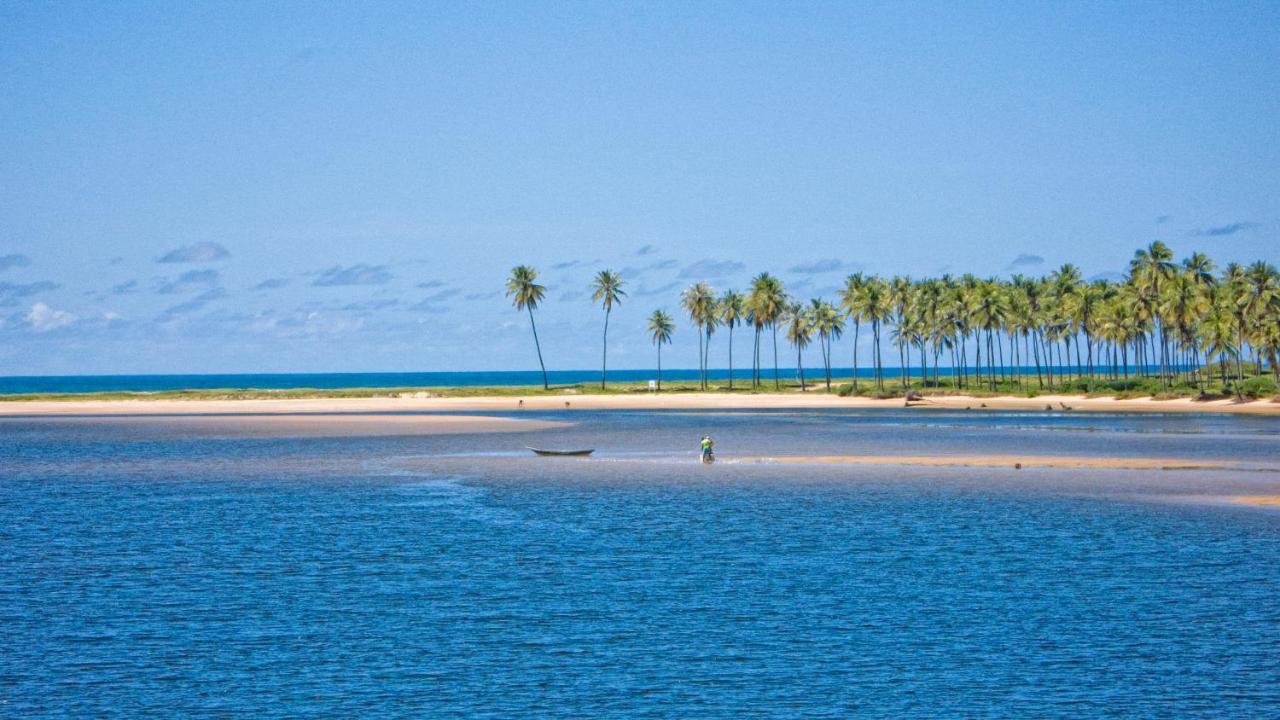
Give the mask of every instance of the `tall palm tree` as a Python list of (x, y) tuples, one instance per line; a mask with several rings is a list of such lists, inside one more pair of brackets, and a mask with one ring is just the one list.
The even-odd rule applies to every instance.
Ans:
[(661, 349), (663, 344), (670, 344), (675, 327), (672, 317), (664, 311), (659, 309), (654, 311), (648, 322), (648, 331), (652, 341), (657, 347), (657, 390), (661, 392)]
[(592, 283), (592, 300), (601, 303), (605, 311), (605, 318), (602, 351), (602, 369), (601, 388), (605, 389), (607, 370), (607, 337), (611, 310), (615, 304), (620, 304), (621, 300), (627, 294), (621, 289), (625, 283), (619, 274), (610, 270), (603, 270), (597, 273)]
[(795, 346), (797, 351), (797, 368), (802, 391), (807, 390), (805, 380), (802, 357), (802, 351), (811, 341), (813, 330), (812, 316), (801, 302), (787, 305), (785, 320), (788, 324), (786, 334), (787, 340)]
[(752, 280), (749, 301), (752, 314), (757, 324), (757, 332), (766, 327), (771, 328), (773, 343), (774, 367), (774, 378), (775, 390), (780, 387), (777, 347), (777, 326), (785, 313), (788, 301), (784, 286), (779, 279), (767, 273), (762, 273)]
[(735, 327), (740, 324), (746, 315), (746, 302), (744, 296), (737, 291), (731, 289), (724, 292), (719, 301), (719, 321), (729, 329), (729, 391), (734, 390), (733, 365), (733, 332)]
[(888, 284), (880, 278), (873, 278), (860, 287), (856, 300), (856, 306), (861, 317), (872, 325), (874, 355), (873, 355), (875, 379), (878, 390), (884, 390), (880, 334), (881, 325), (890, 319), (892, 310), (890, 303), (890, 294)]
[[(681, 304), (698, 330), (700, 389), (707, 389), (707, 374), (706, 351), (709, 347), (709, 338), (712, 331), (711, 327), (716, 321), (716, 299), (713, 289), (703, 281), (689, 287), (682, 293)], [(708, 342), (704, 344), (702, 337), (705, 331)]]
[(524, 265), (519, 265), (512, 269), (511, 275), (506, 282), (506, 296), (511, 298), (516, 309), (528, 311), (544, 383), (544, 390), (549, 389), (547, 374), (540, 348), (533, 312), (545, 297), (545, 286), (535, 283), (538, 273), (534, 268)]
[(843, 332), (844, 324), (841, 312), (833, 305), (820, 298), (811, 299), (809, 311), (813, 329), (817, 332), (820, 342), (820, 347), (823, 359), (825, 382), (827, 391), (831, 390), (831, 346), (833, 341), (839, 339)]
[(858, 343), (860, 326), (863, 320), (861, 305), (859, 299), (861, 295), (862, 287), (867, 281), (862, 272), (849, 274), (845, 280), (845, 284), (840, 291), (840, 309), (844, 312), (854, 331), (854, 337), (852, 363), (852, 386), (856, 395), (858, 389)]
[[(1148, 303), (1153, 307), (1159, 306), (1163, 281), (1172, 275), (1175, 270), (1172, 251), (1162, 241), (1154, 241), (1147, 248), (1136, 251), (1130, 265), (1132, 279), (1145, 296)], [(1168, 367), (1166, 330), (1158, 312), (1152, 315), (1160, 341), (1160, 350), (1159, 354), (1161, 383), (1167, 387), (1168, 383), (1167, 371)]]

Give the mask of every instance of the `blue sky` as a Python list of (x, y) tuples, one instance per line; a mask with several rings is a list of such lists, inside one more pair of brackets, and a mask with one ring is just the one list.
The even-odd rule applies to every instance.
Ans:
[[(602, 311), (590, 306), (585, 286), (597, 268), (622, 270), (630, 293), (611, 322), (611, 365), (651, 367), (643, 317), (659, 306), (676, 311), (679, 288), (697, 279), (740, 288), (755, 271), (775, 271), (799, 296), (827, 295), (849, 269), (896, 275), (1042, 273), (1070, 260), (1092, 275), (1122, 270), (1135, 247), (1162, 238), (1181, 255), (1199, 249), (1222, 261), (1280, 260), (1280, 3), (1186, 4), (651, 3), (611, 4), (26, 3), (2, 0), (0, 12), (0, 374), (517, 369), (536, 367), (525, 317), (512, 310), (500, 289), (511, 265), (534, 264), (551, 291), (538, 317), (548, 364), (561, 369), (596, 367)], [(697, 347), (680, 331), (663, 363), (693, 367)]]

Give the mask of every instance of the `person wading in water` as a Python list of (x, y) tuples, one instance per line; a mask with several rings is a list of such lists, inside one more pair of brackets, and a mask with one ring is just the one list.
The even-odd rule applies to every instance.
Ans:
[(714, 442), (709, 435), (704, 435), (701, 441), (701, 461), (704, 463), (710, 463), (714, 461), (714, 455), (713, 450)]

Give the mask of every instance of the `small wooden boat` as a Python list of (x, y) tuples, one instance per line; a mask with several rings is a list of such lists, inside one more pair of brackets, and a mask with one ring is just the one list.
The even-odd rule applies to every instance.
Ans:
[(531, 451), (540, 456), (567, 456), (582, 457), (589, 456), (595, 449), (571, 450), (556, 450), (542, 449), (526, 446)]

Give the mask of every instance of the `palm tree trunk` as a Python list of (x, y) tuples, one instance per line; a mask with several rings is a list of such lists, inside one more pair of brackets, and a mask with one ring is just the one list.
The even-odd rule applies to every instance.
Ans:
[(852, 383), (854, 394), (857, 394), (858, 386), (858, 340), (860, 323), (854, 322), (854, 348), (852, 361), (853, 361)]
[(753, 356), (752, 365), (752, 388), (755, 389), (759, 386), (759, 356), (760, 334), (760, 326), (753, 322), (754, 330)]
[(704, 365), (703, 356), (703, 345), (701, 339), (702, 329), (701, 324), (697, 324), (698, 330), (694, 340), (697, 342), (699, 353), (699, 385), (700, 389), (705, 389)]
[(606, 389), (607, 365), (607, 337), (610, 314), (610, 310), (606, 308), (606, 318), (604, 326), (602, 360), (602, 372), (601, 389)]
[(806, 390), (805, 378), (803, 370), (801, 349), (799, 344), (797, 342), (797, 362), (798, 374), (800, 381), (802, 392)]
[(773, 353), (774, 357), (774, 370), (775, 390), (780, 389), (778, 356), (777, 351), (777, 332), (776, 321), (772, 326)]
[(873, 343), (875, 356), (874, 359), (874, 370), (876, 386), (878, 390), (883, 390), (882, 369), (882, 363), (880, 347), (879, 321), (874, 319), (872, 323), (873, 329)]
[(1041, 372), (1039, 339), (1036, 337), (1031, 349), (1034, 351), (1034, 355), (1036, 367), (1038, 386), (1039, 388), (1043, 389), (1044, 385), (1042, 374)]
[(539, 360), (544, 382), (544, 390), (549, 390), (549, 385), (547, 375), (540, 348), (540, 344), (537, 333), (531, 305), (528, 310), (535, 342), (535, 346)]
[(661, 392), (661, 348), (662, 344), (660, 340), (658, 343), (657, 370), (657, 391)]
[(703, 373), (703, 390), (709, 389), (709, 345), (711, 334), (711, 326), (708, 324), (705, 329), (705, 347)]
[[(898, 345), (900, 360), (900, 387), (906, 389), (908, 376), (907, 378), (906, 360), (904, 356), (904, 348), (905, 344), (900, 335)], [(901, 330), (899, 326), (899, 334)]]
[(729, 390), (733, 391), (733, 332), (734, 328), (732, 324), (729, 327)]

